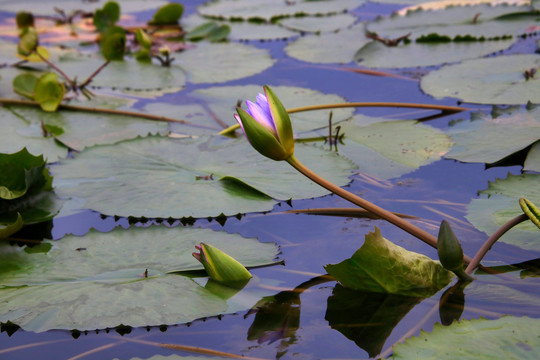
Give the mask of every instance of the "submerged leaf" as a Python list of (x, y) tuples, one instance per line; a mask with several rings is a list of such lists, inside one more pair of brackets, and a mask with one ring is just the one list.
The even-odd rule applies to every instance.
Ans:
[(429, 297), (447, 285), (452, 278), (452, 273), (442, 267), (440, 263), (420, 254), (408, 251), (392, 243), (381, 236), (380, 230), (376, 227), (374, 232), (368, 233), (365, 237), (365, 241), (361, 248), (354, 253), (352, 257), (338, 264), (324, 266), (329, 274), (334, 277), (345, 287), (358, 290), (421, 297)]

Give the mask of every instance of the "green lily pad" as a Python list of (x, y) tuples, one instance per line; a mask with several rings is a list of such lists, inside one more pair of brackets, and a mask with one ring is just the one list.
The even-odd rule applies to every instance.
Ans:
[[(526, 148), (540, 139), (540, 108), (529, 110), (508, 111), (504, 114), (494, 118), (482, 113), (476, 114), (473, 121), (463, 121), (450, 128), (450, 132), (455, 145), (446, 157), (466, 162), (494, 163)], [(535, 166), (534, 153), (530, 159), (527, 155), (528, 169), (534, 170)], [(536, 159), (537, 169), (540, 165)]]
[(353, 120), (340, 123), (340, 133), (345, 134), (344, 145), (338, 143), (338, 152), (358, 164), (360, 171), (384, 179), (394, 178), (414, 170), (422, 166), (438, 160), (451, 148), (452, 144), (448, 135), (428, 125), (421, 124), (413, 120), (406, 120), (390, 121), (380, 118), (372, 118), (362, 115), (356, 115)]
[(373, 41), (365, 37), (365, 29), (363, 24), (344, 29), (335, 32), (304, 36), (288, 44), (285, 48), (286, 53), (291, 57), (308, 62), (321, 63), (348, 63), (352, 62), (357, 51), (368, 43)]
[(498, 41), (474, 42), (454, 42), (441, 44), (423, 43), (417, 43), (401, 44), (395, 47), (388, 47), (379, 42), (373, 42), (369, 43), (356, 52), (354, 59), (362, 66), (377, 68), (400, 68), (424, 66), (429, 66), (460, 61), (467, 59), (471, 59), (487, 55), (507, 48), (515, 41), (511, 40), (502, 40)]
[(470, 60), (454, 65), (445, 66), (424, 76), (421, 81), (421, 87), (424, 92), (437, 98), (450, 97), (455, 97), (467, 102), (489, 104), (524, 104), (528, 102), (540, 103), (540, 94), (538, 90), (540, 82), (540, 76), (533, 77), (527, 80), (523, 72), (533, 68), (536, 69), (540, 67), (540, 54), (516, 54), (511, 55)]
[(396, 245), (382, 237), (379, 230), (376, 226), (374, 232), (366, 233), (364, 245), (354, 253), (352, 257), (338, 264), (324, 266), (325, 270), (345, 287), (356, 290), (403, 295), (417, 297), (429, 297), (447, 285), (453, 277), (452, 273), (442, 267), (440, 263), (420, 254), (408, 251), (401, 247)]
[(225, 19), (262, 20), (269, 21), (275, 18), (288, 17), (302, 15), (332, 15), (355, 9), (364, 3), (362, 1), (354, 0), (308, 1), (310, 0), (303, 0), (292, 3), (282, 2), (278, 2), (271, 0), (260, 0), (255, 3), (250, 0), (221, 0), (211, 2), (199, 7), (198, 11), (201, 15), (221, 19)]
[[(156, 121), (122, 115), (105, 114), (97, 112), (93, 113), (81, 111), (62, 110), (52, 113), (46, 113), (35, 108), (14, 106), (9, 108), (20, 121), (39, 126), (38, 120), (42, 121), (45, 126), (61, 129), (60, 133), (52, 135), (64, 144), (74, 150), (81, 151), (85, 148), (96, 145), (113, 144), (125, 140), (159, 134), (164, 135), (168, 134), (168, 124), (163, 121)], [(71, 103), (77, 105), (89, 106), (84, 102)], [(114, 102), (115, 97), (109, 100)], [(102, 101), (108, 101), (106, 97)]]
[(189, 81), (196, 84), (205, 83), (219, 83), (242, 78), (257, 74), (271, 67), (275, 63), (268, 51), (251, 46), (237, 43), (207, 43), (203, 42), (197, 44), (195, 49), (190, 49), (176, 56), (176, 62), (182, 66), (187, 72)]
[[(220, 248), (247, 266), (272, 264), (279, 250), (274, 244), (262, 243), (230, 234), (203, 229), (185, 228), (150, 227), (142, 228), (119, 229), (108, 233), (91, 232), (83, 237), (69, 236), (58, 242), (44, 241), (53, 245), (49, 252), (28, 253), (21, 248), (0, 243), (1, 270), (0, 298), (3, 305), (0, 316), (0, 322), (12, 321), (26, 330), (38, 332), (54, 329), (67, 329), (90, 330), (117, 326), (121, 324), (134, 327), (139, 326), (183, 323), (203, 317), (238, 311), (252, 306), (260, 295), (254, 295), (250, 286), (229, 299), (225, 300), (188, 277), (166, 273), (172, 268), (180, 267), (184, 270), (203, 270), (202, 266), (191, 255), (195, 245), (202, 240)], [(148, 277), (143, 276), (147, 269)]]
[(177, 24), (181, 17), (184, 11), (183, 5), (175, 3), (168, 3), (157, 10), (154, 14), (153, 18), (149, 23), (153, 25), (164, 25)]
[(38, 79), (35, 85), (34, 90), (34, 96), (35, 100), (39, 103), (42, 109), (47, 112), (52, 112), (56, 111), (60, 103), (64, 99), (65, 89), (63, 83), (58, 81), (58, 75), (55, 73), (45, 73)]
[(192, 30), (201, 25), (211, 21), (219, 25), (226, 25), (230, 27), (230, 33), (226, 38), (236, 40), (265, 40), (286, 39), (298, 35), (298, 32), (290, 30), (278, 25), (266, 23), (244, 22), (228, 21), (224, 20), (210, 19), (196, 14), (192, 14), (182, 19), (182, 27), (187, 30)]
[(353, 25), (357, 21), (356, 17), (350, 14), (339, 14), (337, 15), (320, 17), (300, 17), (286, 18), (279, 21), (279, 24), (289, 29), (305, 33), (309, 33), (328, 32), (346, 28)]
[(531, 148), (528, 154), (524, 164), (524, 168), (522, 168), (526, 171), (533, 171), (540, 172), (540, 142), (536, 142)]
[[(68, 14), (76, 10), (83, 10), (88, 12), (92, 12), (103, 6), (103, 2), (97, 1), (84, 1), (62, 0), (55, 0), (54, 3), (49, 2), (45, 2), (41, 0), (27, 0), (23, 3), (16, 0), (6, 0), (2, 2), (2, 10), (11, 12), (26, 11), (31, 10), (34, 15), (56, 15), (54, 8), (56, 7), (62, 9)], [(168, 2), (164, 0), (115, 0), (120, 6), (123, 13), (134, 12), (138, 12), (147, 10), (156, 9)]]
[[(538, 187), (540, 180), (540, 174), (531, 174), (513, 175), (509, 174), (506, 179), (499, 179), (489, 183), (488, 189), (480, 191), (480, 194), (488, 195), (488, 198), (473, 199), (468, 206), (467, 219), (478, 229), (488, 234), (492, 234), (501, 226), (508, 221), (517, 216), (523, 214), (519, 204), (519, 198), (524, 197), (536, 204), (540, 202), (540, 187)], [(514, 227), (498, 241), (517, 246), (527, 250), (538, 250), (539, 246), (540, 234), (539, 229), (531, 222), (527, 221)]]
[(431, 333), (421, 331), (420, 336), (409, 338), (404, 342), (393, 346), (393, 355), (390, 359), (457, 359), (536, 359), (540, 348), (540, 339), (537, 334), (540, 327), (540, 320), (527, 317), (517, 317), (505, 316), (497, 320), (475, 319), (469, 321), (465, 320), (446, 326), (436, 323)]
[[(472, 6), (451, 6), (441, 10), (422, 10), (410, 11), (405, 15), (394, 14), (389, 17), (382, 17), (375, 21), (367, 24), (368, 31), (376, 33), (381, 37), (391, 39), (411, 33), (410, 39), (414, 41), (423, 35), (435, 33), (439, 35), (453, 38), (458, 35), (463, 36), (467, 35), (478, 38), (483, 36), (486, 40), (507, 35), (514, 36), (524, 34), (529, 27), (537, 24), (536, 16), (531, 11), (531, 6), (493, 6), (489, 3)], [(524, 13), (519, 15), (508, 16), (517, 13)]]
[[(93, 147), (50, 169), (55, 177), (56, 192), (61, 195), (86, 199), (85, 207), (105, 214), (122, 216), (175, 218), (216, 216), (222, 213), (226, 215), (269, 210), (277, 203), (272, 198), (282, 200), (321, 196), (328, 193), (324, 189), (303, 177), (283, 162), (275, 162), (259, 155), (244, 138), (230, 139), (219, 137), (174, 139), (155, 137), (123, 142), (113, 146)], [(311, 146), (298, 146), (296, 156), (316, 171), (339, 185), (347, 184), (350, 171), (353, 167), (349, 161), (333, 153)], [(254, 195), (253, 191), (245, 191), (245, 186), (237, 186), (244, 183), (264, 194)], [(239, 179), (232, 188), (229, 181), (221, 181), (223, 177)], [(258, 171), (252, 171), (255, 165)]]
[[(236, 111), (237, 102), (241, 101), (245, 109), (245, 100), (255, 101), (256, 94), (264, 91), (260, 85), (246, 85), (244, 86), (232, 86), (212, 87), (193, 91), (189, 96), (193, 100), (193, 104), (174, 105), (162, 103), (155, 103), (147, 105), (144, 110), (149, 113), (187, 120), (196, 126), (177, 124), (170, 124), (171, 131), (187, 134), (214, 134), (222, 130), (226, 127), (237, 123), (233, 116)], [(342, 103), (346, 102), (343, 97), (333, 94), (324, 94), (318, 91), (300, 87), (286, 86), (272, 86), (272, 88), (287, 109), (298, 107), (322, 104)], [(294, 132), (300, 133), (327, 126), (330, 112), (332, 111), (334, 124), (350, 118), (354, 112), (354, 108), (345, 108), (341, 109), (323, 110), (301, 112), (290, 114)]]

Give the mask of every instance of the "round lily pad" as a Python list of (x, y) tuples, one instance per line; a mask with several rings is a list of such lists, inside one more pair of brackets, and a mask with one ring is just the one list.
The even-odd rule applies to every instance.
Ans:
[[(488, 188), (479, 193), (489, 196), (486, 198), (473, 199), (468, 206), (467, 218), (475, 227), (489, 235), (493, 234), (502, 225), (513, 218), (523, 213), (519, 203), (519, 198), (525, 198), (536, 204), (540, 203), (540, 174), (531, 174), (513, 175), (509, 174), (507, 178), (490, 182)], [(527, 250), (537, 250), (540, 233), (538, 227), (528, 220), (527, 222), (518, 225), (505, 234), (499, 241), (520, 247)]]
[(344, 145), (338, 144), (339, 153), (349, 158), (357, 164), (360, 171), (383, 179), (387, 179), (400, 176), (439, 159), (450, 149), (452, 144), (448, 136), (442, 132), (428, 125), (420, 124), (413, 120), (388, 121), (380, 118), (372, 118), (361, 115), (356, 115), (353, 120), (341, 123), (340, 133), (345, 134)]
[(338, 14), (338, 15), (319, 17), (300, 17), (286, 18), (279, 21), (279, 24), (289, 29), (301, 32), (308, 33), (331, 32), (351, 26), (357, 21), (356, 17), (350, 14)]
[(527, 78), (524, 72), (540, 68), (540, 54), (516, 54), (510, 55), (470, 60), (454, 65), (449, 65), (428, 74), (421, 81), (421, 87), (424, 92), (437, 98), (450, 97), (458, 98), (466, 102), (488, 104), (524, 104), (528, 102), (536, 103), (540, 102), (540, 76)]
[(0, 300), (3, 304), (0, 314), (0, 322), (12, 321), (26, 330), (38, 332), (54, 329), (70, 329), (87, 330), (114, 327), (121, 324), (134, 327), (139, 326), (183, 323), (203, 317), (233, 312), (251, 307), (259, 298), (260, 289), (247, 288), (228, 299), (190, 278), (174, 273), (168, 273), (171, 269), (188, 271), (204, 269), (191, 255), (195, 245), (203, 241), (219, 248), (246, 266), (272, 264), (278, 252), (277, 246), (269, 243), (262, 244), (253, 239), (242, 238), (236, 234), (182, 227), (170, 228), (162, 227), (118, 229), (108, 233), (92, 231), (83, 237), (69, 236), (59, 241), (43, 241), (53, 246), (46, 252), (34, 252), (27, 249), (0, 243), (0, 250), (2, 281), (0, 285)]
[(352, 62), (357, 51), (372, 41), (365, 37), (365, 29), (363, 24), (333, 32), (304, 36), (288, 44), (285, 48), (286, 53), (290, 56), (297, 59), (309, 62), (320, 63), (348, 63)]
[[(269, 210), (277, 203), (274, 199), (286, 200), (326, 195), (327, 191), (310, 181), (283, 162), (277, 162), (264, 158), (253, 149), (244, 138), (230, 139), (219, 136), (209, 137), (176, 139), (156, 137), (128, 141), (112, 146), (104, 146), (91, 148), (51, 168), (57, 195), (86, 199), (85, 207), (110, 215), (172, 218), (217, 216), (222, 213), (226, 215)], [(347, 184), (352, 165), (349, 161), (333, 153), (316, 147), (297, 145), (296, 157), (331, 181), (340, 185)]]
[(357, 0), (346, 0), (314, 1), (304, 0), (296, 1), (291, 3), (271, 0), (261, 0), (254, 2), (251, 0), (218, 0), (206, 4), (198, 8), (198, 12), (202, 15), (209, 17), (228, 19), (241, 19), (245, 20), (254, 19), (264, 20), (268, 21), (274, 18), (287, 17), (299, 15), (324, 15), (335, 14), (354, 9), (360, 6), (364, 2)]

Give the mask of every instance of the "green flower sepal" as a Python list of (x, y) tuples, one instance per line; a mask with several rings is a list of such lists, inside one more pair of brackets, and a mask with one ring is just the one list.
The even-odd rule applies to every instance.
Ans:
[(464, 271), (463, 251), (459, 241), (447, 221), (443, 220), (441, 224), (438, 236), (437, 247), (439, 259), (444, 268), (455, 273), (461, 280), (468, 281), (474, 280), (475, 279)]
[(195, 247), (200, 251), (192, 254), (199, 262), (201, 262), (210, 278), (218, 282), (234, 288), (242, 288), (252, 277), (251, 273), (239, 262), (235, 259), (217, 248), (213, 246), (203, 243), (201, 243)]

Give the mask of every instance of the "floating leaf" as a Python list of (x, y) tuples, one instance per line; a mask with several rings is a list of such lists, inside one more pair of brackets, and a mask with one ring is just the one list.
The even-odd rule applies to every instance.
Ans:
[(361, 248), (355, 252), (351, 258), (334, 265), (326, 265), (325, 269), (345, 287), (357, 290), (420, 297), (429, 297), (447, 285), (452, 278), (452, 273), (442, 267), (440, 263), (420, 254), (408, 251), (396, 245), (382, 237), (379, 229), (375, 226), (375, 231), (368, 233), (365, 237), (365, 241)]
[(47, 112), (52, 112), (56, 111), (59, 105), (64, 97), (65, 89), (63, 83), (58, 82), (58, 77), (56, 73), (45, 73), (38, 79), (35, 85), (34, 90), (34, 98), (40, 105), (43, 110)]
[(139, 326), (183, 323), (203, 317), (238, 311), (251, 307), (256, 300), (249, 288), (226, 301), (191, 279), (177, 274), (166, 274), (171, 268), (180, 267), (186, 270), (203, 270), (202, 266), (190, 255), (195, 245), (202, 240), (220, 248), (247, 266), (273, 264), (278, 251), (274, 244), (262, 243), (230, 234), (215, 232), (207, 229), (152, 227), (142, 228), (118, 229), (108, 233), (91, 232), (83, 237), (67, 236), (60, 243), (44, 241), (53, 245), (49, 252), (27, 253), (21, 248), (0, 243), (0, 251), (2, 279), (0, 283), (0, 300), (3, 304), (0, 316), (0, 322), (12, 321), (26, 330), (38, 332), (54, 329), (69, 329), (90, 330), (117, 326), (121, 324), (134, 327)]
[[(487, 189), (480, 191), (480, 194), (485, 194), (489, 196), (488, 198), (473, 199), (468, 207), (467, 219), (478, 229), (488, 234), (492, 234), (502, 225), (513, 218), (524, 213), (519, 206), (519, 198), (525, 197), (534, 203), (540, 203), (540, 188), (538, 185), (540, 181), (540, 174), (531, 174), (513, 175), (509, 174), (506, 179), (497, 179), (493, 182), (490, 182)], [(529, 250), (538, 250), (540, 234), (537, 227), (532, 223), (527, 221), (514, 227), (498, 241), (517, 246)]]
[(290, 29), (304, 33), (332, 32), (349, 27), (356, 23), (357, 19), (356, 17), (350, 14), (339, 14), (337, 15), (320, 17), (299, 17), (285, 18), (279, 21), (280, 25)]
[[(110, 215), (174, 218), (216, 216), (220, 214), (233, 215), (240, 213), (270, 210), (276, 202), (263, 194), (282, 200), (320, 196), (328, 192), (305, 178), (285, 164), (265, 159), (252, 149), (245, 139), (227, 139), (222, 137), (174, 139), (154, 137), (123, 142), (114, 146), (102, 146), (89, 149), (75, 156), (75, 160), (69, 160), (51, 168), (55, 177), (56, 190), (58, 194), (86, 199), (85, 207)], [(297, 157), (337, 184), (344, 185), (352, 167), (350, 162), (332, 153), (310, 146), (298, 146)], [(221, 178), (231, 176), (260, 191), (256, 197), (253, 191), (246, 193), (244, 187), (229, 187), (230, 182), (221, 182)], [(255, 165), (258, 171), (252, 171)]]
[[(493, 117), (483, 113), (476, 113), (472, 121), (462, 121), (451, 127), (449, 132), (455, 145), (445, 157), (465, 162), (476, 162), (492, 164), (525, 149), (540, 139), (540, 108), (529, 110), (510, 110), (497, 117)], [(527, 155), (528, 164), (534, 171), (534, 152), (531, 159)]]
[(365, 37), (365, 29), (363, 24), (355, 26), (335, 32), (304, 36), (299, 38), (293, 42), (286, 45), (285, 50), (289, 56), (305, 61), (320, 63), (347, 63), (352, 62), (357, 51), (372, 40)]
[[(116, 143), (120, 141), (157, 134), (166, 135), (168, 132), (167, 123), (163, 121), (154, 121), (123, 115), (118, 115), (64, 110), (51, 113), (46, 113), (34, 108), (12, 106), (7, 110), (0, 109), (0, 114), (6, 113), (13, 118), (13, 122), (18, 122), (20, 127), (27, 126), (41, 127), (41, 120), (46, 128), (62, 130), (53, 134), (56, 138), (69, 147), (78, 151), (90, 146)], [(11, 138), (10, 142), (17, 142), (22, 146), (28, 141), (26, 137)], [(72, 105), (79, 104), (85, 106), (91, 105), (84, 102), (80, 103), (72, 101)], [(54, 141), (51, 137), (49, 141)]]
[(422, 331), (419, 336), (410, 338), (404, 342), (393, 346), (393, 355), (390, 359), (454, 359), (458, 358), (465, 359), (536, 359), (540, 348), (540, 337), (538, 337), (538, 330), (540, 326), (540, 320), (527, 317), (518, 317), (505, 316), (496, 320), (478, 319), (455, 322), (449, 326), (444, 326), (440, 324), (435, 324), (433, 330), (429, 333)]
[(94, 12), (93, 23), (97, 30), (102, 33), (106, 31), (110, 27), (114, 25), (120, 18), (120, 7), (117, 2), (113, 1), (109, 1), (104, 4), (103, 9), (98, 9)]
[(251, 0), (222, 0), (211, 2), (199, 7), (198, 11), (201, 15), (213, 18), (224, 19), (264, 20), (269, 21), (275, 18), (291, 16), (320, 15), (329, 15), (341, 13), (345, 11), (352, 10), (362, 5), (363, 1), (353, 0), (311, 1), (307, 0), (303, 0), (292, 3), (282, 2), (278, 2), (271, 0), (260, 0), (255, 3)]
[(120, 27), (109, 27), (102, 36), (100, 45), (102, 54), (106, 61), (118, 61), (123, 60), (125, 51), (126, 37), (124, 29)]
[(15, 92), (30, 99), (34, 100), (34, 89), (38, 79), (34, 74), (28, 73), (24, 73), (17, 76), (13, 79), (13, 88)]
[(531, 148), (524, 163), (524, 165), (523, 169), (526, 171), (533, 171), (540, 172), (540, 142), (536, 142)]
[(540, 92), (538, 91), (540, 80), (539, 76), (527, 79), (523, 73), (528, 70), (540, 68), (540, 54), (515, 54), (510, 55), (470, 60), (454, 65), (445, 66), (424, 76), (421, 81), (421, 87), (423, 91), (437, 98), (450, 97), (455, 97), (467, 102), (489, 104), (524, 104), (528, 102), (536, 103), (540, 102)]
[(439, 159), (451, 148), (451, 141), (447, 135), (428, 125), (420, 124), (413, 120), (388, 121), (381, 118), (372, 118), (357, 114), (352, 121), (348, 121), (338, 124), (341, 126), (340, 133), (345, 134), (344, 145), (338, 144), (338, 151), (356, 163), (361, 171), (380, 178), (387, 179), (400, 176)]
[(148, 24), (155, 25), (172, 25), (177, 24), (182, 16), (184, 9), (183, 5), (176, 3), (168, 3), (157, 10), (154, 14), (153, 19)]

